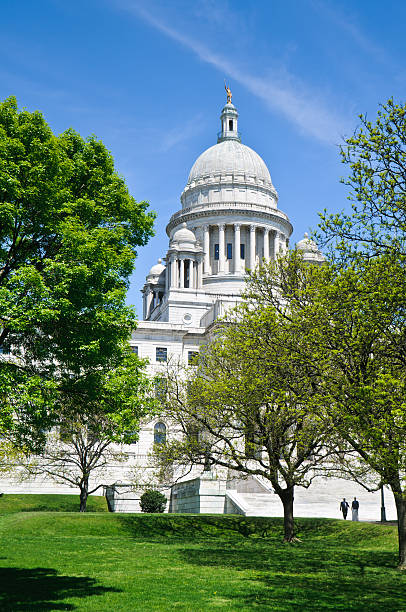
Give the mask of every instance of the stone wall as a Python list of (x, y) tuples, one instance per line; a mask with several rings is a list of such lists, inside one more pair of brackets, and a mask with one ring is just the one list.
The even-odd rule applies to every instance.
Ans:
[(169, 512), (176, 513), (204, 513), (223, 514), (225, 510), (226, 481), (217, 479), (209, 472), (203, 474), (198, 478), (178, 483), (172, 487), (169, 508)]

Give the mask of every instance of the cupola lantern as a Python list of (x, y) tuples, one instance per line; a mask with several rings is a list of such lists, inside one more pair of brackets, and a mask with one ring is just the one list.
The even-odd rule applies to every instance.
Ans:
[(220, 117), (221, 121), (221, 132), (219, 132), (217, 142), (219, 143), (225, 140), (236, 140), (241, 143), (240, 135), (238, 131), (238, 114), (237, 110), (231, 101), (232, 96), (230, 88), (225, 84), (225, 88), (227, 93), (227, 102), (223, 109)]

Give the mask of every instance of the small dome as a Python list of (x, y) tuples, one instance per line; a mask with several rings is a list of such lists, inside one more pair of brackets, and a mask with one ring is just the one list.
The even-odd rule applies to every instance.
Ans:
[(266, 185), (271, 184), (271, 178), (267, 166), (260, 156), (252, 149), (236, 140), (226, 140), (211, 147), (202, 153), (197, 159), (192, 167), (188, 177), (187, 186), (200, 179), (212, 175), (225, 175), (229, 174), (249, 176)]
[(180, 243), (190, 243), (194, 245), (196, 243), (196, 239), (195, 235), (191, 230), (187, 229), (187, 225), (186, 222), (183, 222), (181, 228), (174, 233), (172, 237), (172, 241), (176, 241)]
[(314, 241), (310, 239), (306, 232), (303, 239), (296, 243), (296, 249), (301, 252), (304, 260), (317, 263), (321, 263), (325, 261), (325, 258)]
[(148, 276), (158, 276), (165, 270), (165, 266), (162, 264), (162, 260), (160, 259), (158, 259), (158, 263), (152, 266), (148, 274)]

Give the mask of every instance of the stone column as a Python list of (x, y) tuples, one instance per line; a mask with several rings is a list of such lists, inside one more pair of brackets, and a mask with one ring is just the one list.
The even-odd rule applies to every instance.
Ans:
[(203, 226), (204, 238), (204, 273), (209, 275), (210, 271), (210, 229), (208, 225)]
[(170, 265), (171, 270), (170, 279), (170, 287), (172, 288), (176, 288), (177, 286), (177, 263), (176, 258), (172, 255), (171, 254)]
[(238, 224), (234, 224), (234, 273), (236, 274), (241, 271), (241, 263), (240, 254), (241, 246), (240, 231), (241, 225), (237, 223)]
[(254, 270), (256, 261), (255, 257), (256, 253), (256, 226), (251, 224), (250, 229), (250, 270)]
[(220, 224), (218, 225), (219, 231), (219, 272), (224, 272), (225, 270), (225, 224)]
[(196, 288), (199, 289), (202, 287), (202, 279), (203, 263), (202, 259), (199, 259), (197, 263), (197, 271)]
[(280, 239), (279, 232), (277, 231), (275, 231), (274, 238), (274, 259), (276, 260), (277, 257), (280, 252)]
[(264, 260), (267, 262), (269, 262), (270, 257), (269, 252), (270, 254), (269, 247), (269, 228), (265, 228), (264, 231)]
[(151, 312), (151, 306), (153, 298), (153, 293), (150, 287), (148, 290), (147, 299), (146, 311), (146, 315), (148, 318)]
[(170, 268), (169, 259), (166, 260), (165, 279), (165, 293), (168, 293), (168, 291), (170, 284), (170, 278), (169, 280), (170, 274)]
[(179, 274), (180, 278), (179, 281), (179, 286), (180, 288), (184, 288), (184, 258), (180, 259), (180, 270)]
[(189, 260), (189, 288), (193, 289), (195, 288), (194, 281), (194, 260), (190, 259)]
[(281, 233), (280, 235), (280, 239), (281, 251), (282, 253), (286, 253), (287, 250), (286, 239), (285, 235)]

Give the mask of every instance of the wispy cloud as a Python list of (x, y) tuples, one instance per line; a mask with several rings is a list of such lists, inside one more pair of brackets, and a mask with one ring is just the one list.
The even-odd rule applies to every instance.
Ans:
[(351, 122), (334, 112), (325, 104), (315, 96), (314, 89), (309, 88), (297, 78), (285, 72), (283, 76), (274, 74), (266, 77), (254, 75), (239, 66), (236, 61), (231, 62), (226, 58), (213, 50), (207, 45), (196, 38), (189, 37), (153, 14), (138, 3), (127, 0), (121, 0), (116, 4), (144, 21), (163, 34), (194, 53), (200, 60), (212, 66), (226, 76), (241, 84), (264, 103), (267, 108), (282, 115), (289, 121), (298, 127), (304, 132), (320, 141), (331, 144), (337, 142), (342, 135), (351, 131)]
[(174, 127), (161, 136), (161, 141), (160, 150), (165, 153), (177, 146), (188, 140), (203, 130), (204, 124), (202, 121), (202, 115), (198, 113), (198, 115), (182, 123), (182, 125)]
[(337, 5), (325, 1), (315, 0), (311, 0), (311, 4), (318, 13), (323, 15), (328, 19), (337, 27), (350, 36), (356, 45), (363, 51), (369, 55), (375, 60), (387, 66), (393, 66), (393, 61), (388, 55), (387, 51), (365, 34), (361, 27), (356, 24), (354, 17), (351, 17), (348, 13), (344, 14)]

